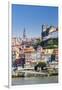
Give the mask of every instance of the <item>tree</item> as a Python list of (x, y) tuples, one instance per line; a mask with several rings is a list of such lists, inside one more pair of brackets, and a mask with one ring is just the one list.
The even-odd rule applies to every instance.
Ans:
[(38, 67), (42, 69), (41, 70), (45, 69), (43, 68), (46, 67), (47, 64), (44, 62), (39, 62), (34, 68), (36, 72)]

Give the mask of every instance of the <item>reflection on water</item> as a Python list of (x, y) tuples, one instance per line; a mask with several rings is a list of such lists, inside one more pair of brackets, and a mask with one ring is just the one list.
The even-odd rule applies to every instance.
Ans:
[(41, 84), (54, 83), (58, 83), (58, 76), (52, 76), (48, 77), (31, 77), (19, 78), (13, 78), (12, 81), (12, 85), (23, 85), (36, 84)]

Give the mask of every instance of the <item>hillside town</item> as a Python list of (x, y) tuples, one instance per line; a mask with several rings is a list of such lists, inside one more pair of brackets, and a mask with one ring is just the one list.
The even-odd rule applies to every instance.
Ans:
[[(20, 37), (12, 37), (12, 77), (16, 77), (21, 76), (19, 77), (28, 76), (36, 76), (41, 75), (39, 76), (46, 75), (46, 76), (53, 75), (58, 75), (58, 27), (46, 25), (45, 24), (41, 26), (41, 35), (40, 33), (39, 37), (31, 37), (30, 39), (26, 33), (26, 31), (27, 31), (25, 27), (23, 30), (23, 34), (22, 38)], [(40, 31), (39, 29), (38, 31)]]

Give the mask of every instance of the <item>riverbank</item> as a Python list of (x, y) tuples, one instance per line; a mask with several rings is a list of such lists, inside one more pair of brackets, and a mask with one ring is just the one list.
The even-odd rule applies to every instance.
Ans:
[(18, 73), (14, 75), (12, 75), (12, 78), (16, 78), (21, 77), (19, 78), (28, 77), (42, 77), (47, 76), (45, 77), (50, 76), (58, 76), (58, 73), (57, 72), (53, 72), (43, 73), (36, 72), (38, 73), (26, 73), (28, 74), (24, 73)]

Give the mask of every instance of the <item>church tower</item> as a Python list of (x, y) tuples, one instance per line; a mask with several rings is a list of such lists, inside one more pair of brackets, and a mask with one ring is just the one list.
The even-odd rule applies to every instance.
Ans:
[(26, 40), (26, 29), (24, 27), (23, 34), (23, 40)]

